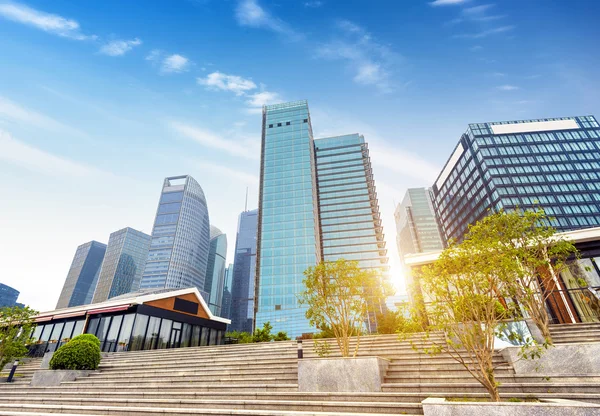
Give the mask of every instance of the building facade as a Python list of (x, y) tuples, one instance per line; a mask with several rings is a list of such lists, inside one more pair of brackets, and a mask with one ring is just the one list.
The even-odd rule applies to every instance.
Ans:
[(56, 308), (58, 309), (88, 304), (92, 302), (93, 295), (97, 284), (101, 266), (103, 261), (107, 246), (96, 241), (91, 241), (81, 245), (77, 249), (58, 301)]
[(363, 136), (356, 134), (313, 140), (310, 116), (306, 100), (263, 107), (263, 128), (259, 203), (255, 300), (255, 327), (260, 327), (269, 320), (275, 331), (284, 331), (293, 338), (314, 331), (305, 317), (306, 309), (298, 304), (298, 296), (303, 290), (304, 271), (322, 260), (331, 261), (342, 257), (348, 260), (357, 260), (361, 268), (387, 270), (387, 256), (368, 151)]
[(209, 218), (206, 200), (202, 188), (191, 176), (185, 175), (166, 178), (163, 185), (152, 233), (152, 237), (145, 269), (140, 286), (141, 289), (156, 288), (181, 288), (196, 287), (200, 291), (204, 291), (209, 249)]
[(303, 271), (321, 261), (318, 219), (318, 205), (316, 197), (316, 182), (313, 137), (308, 104), (305, 100), (263, 107), (263, 118), (259, 202), (257, 266), (255, 293), (255, 327), (262, 327), (265, 322), (270, 322), (274, 332), (283, 331), (292, 337), (313, 331), (305, 316), (305, 308), (299, 305), (296, 295), (303, 290)]
[(114, 297), (139, 290), (140, 285), (146, 262), (151, 239), (151, 236), (128, 227), (111, 233), (104, 258), (102, 264), (98, 281), (93, 298), (92, 303), (98, 303)]
[(227, 240), (226, 235), (221, 232), (217, 227), (210, 226), (209, 252), (204, 290), (207, 294), (208, 305), (212, 313), (218, 316), (222, 315), (222, 305), (225, 280), (226, 259), (227, 249)]
[(223, 295), (221, 316), (226, 319), (231, 319), (232, 290), (233, 263), (230, 263), (225, 270), (225, 278), (224, 282)]
[(0, 308), (7, 307), (22, 306), (22, 304), (17, 304), (17, 300), (20, 293), (19, 291), (7, 285), (0, 283)]
[(423, 253), (442, 250), (444, 247), (444, 242), (435, 216), (435, 212), (429, 188), (413, 188), (408, 189), (401, 203), (397, 205), (395, 212), (395, 219), (397, 231), (396, 240), (400, 258), (403, 262), (404, 255), (409, 254)]
[(231, 297), (231, 322), (230, 329), (239, 331), (252, 333), (253, 329), (254, 315), (254, 294), (255, 288), (254, 283), (256, 267), (257, 236), (258, 214), (258, 210), (243, 211), (239, 216), (236, 242), (234, 262), (232, 270)]
[(600, 127), (594, 116), (582, 116), (545, 119), (470, 124), (435, 182), (433, 186), (434, 203), (444, 238), (461, 240), (469, 225), (484, 217), (489, 210), (541, 207), (546, 213), (554, 218), (552, 225), (561, 231), (600, 226)]

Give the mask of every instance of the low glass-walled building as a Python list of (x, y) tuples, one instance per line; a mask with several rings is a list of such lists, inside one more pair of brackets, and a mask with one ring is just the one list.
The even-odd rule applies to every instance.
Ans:
[(36, 318), (37, 326), (32, 334), (33, 342), (29, 354), (39, 356), (46, 352), (55, 350), (75, 336), (84, 333), (94, 334), (100, 339), (102, 352), (112, 352), (216, 345), (223, 344), (225, 330), (229, 320), (214, 316), (196, 288), (174, 290), (170, 289), (153, 289), (127, 294), (113, 298), (106, 302), (63, 309), (41, 313)]

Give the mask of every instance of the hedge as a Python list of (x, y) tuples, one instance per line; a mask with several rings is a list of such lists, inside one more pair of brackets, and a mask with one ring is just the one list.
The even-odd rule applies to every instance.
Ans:
[(97, 370), (101, 359), (100, 347), (94, 343), (84, 339), (73, 339), (58, 349), (53, 355), (49, 364), (51, 369), (56, 370), (68, 369), (69, 370)]
[(100, 340), (95, 336), (91, 334), (82, 334), (73, 338), (71, 341), (80, 340), (82, 340), (94, 343), (95, 344), (100, 348)]

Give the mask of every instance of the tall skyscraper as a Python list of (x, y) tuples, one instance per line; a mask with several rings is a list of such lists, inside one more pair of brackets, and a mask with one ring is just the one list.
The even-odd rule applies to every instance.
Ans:
[(401, 204), (396, 205), (395, 218), (397, 232), (396, 242), (402, 262), (405, 254), (410, 254), (431, 252), (443, 250), (444, 244), (439, 227), (437, 222), (429, 188), (413, 188), (408, 189)]
[(225, 281), (226, 258), (227, 250), (227, 240), (226, 235), (221, 232), (218, 228), (210, 226), (209, 254), (208, 259), (206, 276), (204, 289), (208, 297), (207, 302), (212, 313), (217, 316), (221, 316), (222, 308), (223, 293)]
[(209, 249), (209, 217), (205, 197), (201, 187), (190, 175), (179, 176), (166, 178), (163, 185), (152, 234), (152, 238), (147, 261), (140, 288), (178, 288), (197, 287), (199, 291), (204, 291)]
[(547, 214), (555, 218), (552, 225), (561, 231), (598, 226), (600, 222), (600, 129), (595, 117), (590, 116), (556, 118), (471, 124), (463, 135), (433, 186), (434, 202), (441, 227), (445, 238), (461, 239), (469, 226), (485, 216), (489, 210), (542, 207)]
[(102, 264), (98, 281), (93, 298), (93, 303), (102, 302), (119, 295), (139, 290), (141, 280), (144, 270), (148, 254), (151, 237), (144, 233), (128, 227), (111, 233), (109, 239), (105, 255)]
[(221, 313), (221, 317), (228, 319), (231, 319), (232, 288), (233, 265), (234, 264), (230, 263), (225, 270), (225, 280), (223, 291), (222, 309)]
[(231, 320), (230, 329), (245, 332), (252, 332), (254, 319), (254, 306), (256, 259), (258, 210), (243, 211), (239, 216), (234, 261), (232, 272), (232, 279)]
[(298, 304), (297, 295), (303, 291), (303, 271), (323, 260), (334, 260), (341, 257), (358, 261), (362, 268), (377, 268), (387, 272), (387, 259), (368, 151), (364, 138), (357, 134), (314, 140), (307, 101), (299, 101), (263, 107), (263, 127), (259, 205), (257, 269), (255, 297), (256, 327), (260, 327), (268, 320), (276, 331), (286, 331), (291, 338), (313, 331), (305, 317), (305, 309)]
[(105, 244), (95, 241), (91, 241), (81, 245), (77, 249), (58, 301), (56, 309), (82, 305), (91, 303), (98, 280), (101, 266), (107, 247)]
[(19, 291), (7, 285), (0, 283), (0, 308), (5, 307), (13, 307), (20, 304), (17, 303), (17, 300), (20, 293)]

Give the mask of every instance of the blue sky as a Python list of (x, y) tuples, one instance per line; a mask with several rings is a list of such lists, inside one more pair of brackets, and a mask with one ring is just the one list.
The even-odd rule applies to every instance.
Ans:
[(402, 287), (396, 252), (393, 204), (400, 201), (407, 187), (430, 186), (469, 122), (475, 122), (590, 114), (600, 115), (600, 58), (598, 54), (600, 3), (595, 1), (493, 0), (336, 1), (330, 0), (177, 0), (125, 2), (115, 0), (75, 2), (65, 0), (16, 2), (0, 1), (0, 182), (2, 213), (0, 217), (2, 265), (0, 280), (22, 291), (20, 300), (42, 310), (54, 307), (77, 245), (93, 239), (106, 242), (111, 231), (127, 226), (150, 232), (163, 177), (188, 173), (195, 177), (205, 190), (212, 223), (228, 234), (231, 262), (238, 214), (244, 207), (245, 188), (249, 186), (249, 208), (257, 207), (261, 117), (259, 108), (264, 104), (308, 98), (316, 137), (359, 132), (369, 143), (388, 245), (398, 287)]

